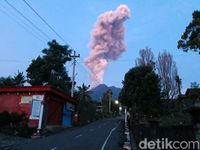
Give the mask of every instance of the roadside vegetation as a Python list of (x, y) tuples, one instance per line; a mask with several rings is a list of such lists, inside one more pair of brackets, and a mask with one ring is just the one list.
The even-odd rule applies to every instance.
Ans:
[(12, 113), (6, 112), (8, 111), (4, 111), (0, 113), (0, 132), (6, 134), (16, 136), (26, 137), (30, 137), (36, 130), (37, 129), (29, 128), (28, 125), (28, 120), (26, 114), (24, 113), (19, 114), (14, 112)]
[[(156, 60), (151, 48), (147, 47), (140, 50), (139, 56), (135, 61), (135, 66), (128, 71), (125, 75), (123, 82), (123, 87), (119, 97), (120, 102), (127, 107), (130, 113), (130, 125), (143, 124), (147, 123), (152, 120), (160, 123), (160, 125), (165, 126), (169, 126), (186, 125), (191, 124), (191, 118), (187, 110), (194, 105), (199, 102), (198, 97), (183, 97), (181, 90), (182, 80), (179, 75), (177, 66), (172, 54), (166, 51), (159, 53)], [(178, 43), (177, 47), (185, 52), (191, 51), (200, 53), (200, 27), (200, 11), (194, 11), (192, 20), (186, 28)], [(199, 88), (199, 84), (195, 82), (191, 83), (191, 88)]]
[(144, 124), (148, 123), (150, 121), (154, 121), (159, 122), (161, 126), (178, 125), (186, 125), (191, 124), (190, 116), (186, 109), (190, 108), (195, 102), (189, 99), (182, 98), (181, 89), (182, 80), (180, 78), (178, 74), (178, 70), (175, 62), (173, 58), (172, 54), (165, 51), (163, 53), (159, 53), (157, 61), (155, 61), (153, 53), (149, 47), (140, 50), (140, 57), (136, 59), (136, 66), (130, 69), (125, 75), (123, 82), (123, 87), (120, 94), (119, 99), (122, 104), (127, 107), (130, 113), (130, 121), (131, 125)]

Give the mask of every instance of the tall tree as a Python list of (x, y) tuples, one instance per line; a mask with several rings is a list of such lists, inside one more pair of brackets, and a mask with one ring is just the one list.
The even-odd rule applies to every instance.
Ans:
[(169, 53), (165, 51), (163, 53), (159, 53), (158, 57), (157, 66), (158, 74), (160, 78), (160, 82), (162, 95), (164, 99), (174, 99), (179, 93), (179, 87), (176, 81), (177, 81), (176, 79), (178, 75), (178, 70), (175, 61), (173, 60), (173, 56)]
[(140, 50), (139, 53), (139, 58), (137, 58), (135, 62), (136, 66), (151, 66), (153, 69), (155, 64), (154, 58), (154, 55), (152, 51), (151, 52), (151, 48), (147, 47), (145, 48)]
[(187, 52), (189, 50), (195, 51), (199, 52), (200, 55), (200, 11), (194, 11), (192, 15), (193, 17), (192, 21), (190, 23), (186, 28), (185, 31), (181, 37), (182, 38), (178, 41), (178, 45), (177, 47), (182, 49)]
[(37, 58), (32, 60), (32, 62), (29, 66), (26, 71), (27, 71), (27, 75), (28, 81), (31, 85), (44, 85), (48, 83), (49, 79), (49, 70), (48, 66), (45, 61), (42, 57), (38, 56)]
[(29, 66), (27, 70), (26, 69), (27, 73), (28, 82), (32, 85), (45, 85), (50, 84), (55, 86), (59, 88), (68, 93), (70, 92), (71, 86), (71, 80), (66, 70), (65, 65), (66, 62), (71, 60), (70, 56), (71, 52), (69, 46), (65, 45), (64, 46), (59, 44), (54, 40), (50, 41), (52, 42), (48, 42), (49, 47), (43, 50), (42, 49), (43, 56), (38, 56), (36, 59), (32, 60), (32, 62)]
[(119, 99), (121, 103), (129, 108), (131, 108), (138, 114), (143, 114), (148, 118), (156, 117), (159, 113), (160, 96), (160, 92), (159, 79), (152, 68), (153, 67), (147, 66), (143, 66), (145, 67), (136, 67), (129, 70), (125, 75), (125, 77), (123, 83), (123, 87), (120, 94)]

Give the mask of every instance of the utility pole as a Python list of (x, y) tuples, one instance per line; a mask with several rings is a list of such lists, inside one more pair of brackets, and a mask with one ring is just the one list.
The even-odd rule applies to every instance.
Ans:
[(125, 112), (125, 119), (124, 117), (125, 121), (125, 125), (127, 125), (127, 108), (126, 105), (124, 110)]
[(74, 90), (75, 76), (75, 72), (76, 62), (76, 58), (80, 57), (80, 54), (76, 55), (76, 54), (75, 50), (73, 55), (70, 55), (70, 58), (71, 56), (73, 63), (72, 61), (73, 66), (72, 79), (72, 86), (71, 93), (71, 97), (74, 97)]
[(109, 113), (111, 113), (111, 101), (112, 97), (112, 93), (109, 89), (109, 94), (108, 92), (109, 98)]

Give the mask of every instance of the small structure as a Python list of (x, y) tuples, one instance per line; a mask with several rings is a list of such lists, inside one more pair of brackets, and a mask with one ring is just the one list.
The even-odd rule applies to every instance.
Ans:
[(53, 86), (24, 86), (20, 87), (0, 87), (0, 112), (7, 111), (11, 113), (11, 112), (15, 112), (20, 113), (25, 112), (29, 120), (28, 126), (31, 127), (38, 127), (38, 129), (44, 128), (48, 125), (53, 125), (72, 126), (73, 124), (73, 119), (75, 111), (76, 106), (78, 103), (78, 101), (71, 97), (67, 95), (67, 94)]
[(192, 99), (199, 99), (200, 97), (200, 88), (188, 88), (185, 94), (185, 96), (186, 96)]
[(178, 96), (178, 100), (189, 100), (191, 103), (192, 104), (194, 105), (196, 103), (200, 103), (200, 88), (188, 88), (185, 93), (186, 94), (182, 94)]
[(96, 112), (103, 112), (102, 105), (102, 103), (100, 102), (96, 102)]

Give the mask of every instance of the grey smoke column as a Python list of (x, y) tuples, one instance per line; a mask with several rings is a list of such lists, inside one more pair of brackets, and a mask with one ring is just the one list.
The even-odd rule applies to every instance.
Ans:
[(89, 48), (91, 49), (90, 54), (88, 58), (86, 58), (85, 62), (86, 66), (90, 69), (90, 77), (92, 81), (92, 86), (95, 86), (101, 83), (103, 83), (103, 78), (105, 70), (108, 65), (109, 61), (116, 60), (120, 57), (121, 54), (125, 51), (126, 47), (126, 46), (124, 42), (124, 27), (123, 22), (130, 17), (130, 12), (129, 8), (125, 5), (121, 5), (114, 11), (112, 11), (106, 12), (100, 15), (93, 29), (92, 30), (91, 36), (91, 40), (89, 44)]

